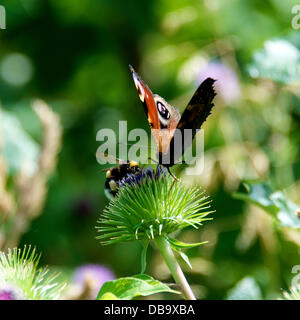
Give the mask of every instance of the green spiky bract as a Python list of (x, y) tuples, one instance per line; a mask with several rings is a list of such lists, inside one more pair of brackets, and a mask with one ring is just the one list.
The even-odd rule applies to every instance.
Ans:
[(98, 237), (103, 245), (107, 245), (120, 242), (136, 240), (153, 240), (157, 237), (161, 236), (165, 236), (181, 229), (191, 226), (197, 228), (201, 225), (204, 220), (209, 220), (205, 217), (213, 211), (207, 211), (210, 201), (199, 188), (195, 187), (190, 188), (179, 181), (175, 181), (170, 175), (165, 175), (161, 174), (158, 178), (146, 177), (139, 183), (127, 184), (120, 188), (116, 197), (111, 200), (98, 221), (97, 229), (100, 234)]
[(24, 250), (18, 249), (20, 248), (8, 249), (8, 253), (0, 252), (0, 291), (9, 288), (13, 288), (14, 293), (17, 295), (17, 299), (32, 300), (54, 300), (59, 298), (59, 296), (65, 285), (55, 282), (58, 274), (48, 275), (49, 269), (47, 268), (38, 268), (38, 263), (41, 256), (36, 254), (35, 248), (31, 250), (30, 246), (24, 246)]

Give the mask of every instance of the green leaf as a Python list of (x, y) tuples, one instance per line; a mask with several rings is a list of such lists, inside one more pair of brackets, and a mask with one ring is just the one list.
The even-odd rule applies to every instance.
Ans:
[(190, 268), (191, 270), (192, 268), (192, 266), (188, 257), (185, 253), (180, 250), (176, 251), (179, 253), (181, 257), (186, 263)]
[(104, 294), (99, 300), (120, 300), (113, 294), (114, 293), (108, 292)]
[(188, 249), (207, 243), (207, 241), (196, 243), (191, 244), (182, 242), (176, 239), (172, 238), (169, 237), (165, 235), (165, 237), (169, 243), (172, 249), (177, 252), (192, 270), (192, 266), (187, 255), (183, 252), (182, 253), (182, 249)]
[(171, 289), (166, 285), (157, 280), (156, 280), (149, 276), (144, 274), (140, 274), (130, 277), (120, 278), (120, 279), (109, 281), (103, 284), (97, 296), (97, 300), (101, 300), (107, 297), (108, 293), (112, 295), (118, 299), (130, 300), (138, 296), (146, 296), (158, 293), (164, 292), (180, 294), (179, 292)]
[(166, 236), (166, 238), (172, 247), (175, 247), (179, 249), (188, 249), (204, 244), (208, 242), (209, 241), (203, 241), (203, 242), (188, 244), (190, 243), (185, 243), (173, 238)]
[(274, 202), (278, 209), (277, 218), (280, 222), (281, 225), (284, 226), (296, 228), (300, 228), (300, 220), (296, 212), (300, 209), (299, 208), (296, 204), (286, 198), (286, 197), (282, 192), (278, 191), (278, 192), (273, 193), (270, 197), (273, 202)]
[(149, 280), (153, 280), (154, 279), (150, 276), (146, 274), (138, 274), (132, 277), (134, 277), (134, 278), (147, 281)]
[(257, 284), (254, 278), (250, 277), (245, 277), (235, 285), (232, 289), (228, 291), (226, 299), (229, 300), (260, 300), (262, 299), (261, 290), (259, 286)]
[(247, 201), (252, 203), (260, 207), (273, 216), (280, 225), (285, 227), (300, 228), (300, 220), (297, 214), (299, 207), (294, 203), (286, 198), (285, 194), (281, 191), (273, 192), (269, 184), (263, 183), (248, 182), (244, 183), (247, 193), (235, 193), (233, 196), (234, 198)]
[(141, 274), (143, 274), (145, 272), (147, 263), (146, 257), (147, 259), (147, 250), (149, 245), (149, 241), (145, 241), (144, 243), (143, 241), (143, 248), (141, 256)]
[(250, 202), (257, 205), (266, 211), (272, 214), (276, 214), (277, 210), (278, 210), (275, 205), (273, 201), (270, 199), (271, 193), (272, 195), (272, 190), (269, 184), (267, 183), (245, 182), (243, 184), (245, 188), (247, 193), (234, 193), (233, 196), (234, 198)]

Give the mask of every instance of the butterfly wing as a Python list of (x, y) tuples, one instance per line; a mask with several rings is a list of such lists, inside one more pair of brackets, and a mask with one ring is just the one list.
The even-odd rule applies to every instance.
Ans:
[[(176, 130), (172, 139), (170, 143), (169, 151), (171, 159), (171, 163), (173, 163), (183, 155), (185, 149), (191, 144), (194, 137), (211, 112), (214, 105), (212, 102), (216, 94), (213, 86), (215, 81), (213, 78), (208, 78), (203, 81), (195, 92), (183, 113), (177, 126)], [(184, 129), (191, 129), (192, 140), (189, 135), (188, 140), (185, 133)], [(180, 134), (183, 140), (179, 139), (178, 141), (182, 141), (182, 143), (175, 143), (177, 133)]]
[(132, 66), (129, 66), (132, 73), (133, 79), (139, 95), (141, 101), (143, 105), (154, 137), (157, 143), (159, 152), (162, 153), (166, 153), (169, 148), (170, 142), (173, 136), (174, 130), (175, 130), (180, 118), (180, 114), (178, 110), (167, 103), (163, 98), (156, 94), (153, 94), (149, 88), (135, 71)]
[(149, 124), (152, 129), (160, 129), (160, 125), (159, 121), (158, 116), (156, 105), (153, 94), (149, 88), (135, 71), (131, 65), (129, 65), (135, 85), (139, 95), (139, 97), (144, 107)]
[(213, 80), (212, 78), (208, 78), (202, 82), (192, 97), (186, 108), (183, 113), (179, 122), (177, 128), (181, 130), (186, 129), (193, 129), (193, 138), (196, 132), (200, 128), (211, 112), (214, 105), (212, 102), (216, 94), (213, 85), (216, 80)]
[[(185, 134), (184, 129), (192, 129), (192, 138), (193, 138), (210, 113), (213, 106), (212, 101), (215, 95), (213, 84), (215, 80), (208, 78), (202, 82), (194, 94), (181, 117), (179, 111), (170, 105), (162, 98), (158, 95), (152, 93), (148, 86), (144, 83), (140, 76), (136, 73), (132, 66), (129, 66), (132, 73), (133, 79), (146, 113), (154, 137), (158, 145), (158, 151), (159, 163), (171, 166), (173, 165), (176, 159), (183, 155), (184, 151), (188, 144), (181, 143), (175, 146), (176, 137), (178, 133), (182, 135), (182, 141), (185, 141)], [(193, 139), (189, 139), (191, 144), (192, 140)]]

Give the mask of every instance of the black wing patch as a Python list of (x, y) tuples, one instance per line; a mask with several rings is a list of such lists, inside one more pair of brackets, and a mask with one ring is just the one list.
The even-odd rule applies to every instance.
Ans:
[[(186, 108), (183, 113), (181, 118), (177, 126), (178, 131), (176, 129), (174, 135), (170, 143), (169, 152), (169, 156), (172, 164), (183, 155), (185, 149), (191, 144), (194, 137), (211, 112), (214, 105), (212, 102), (216, 94), (214, 88), (214, 84), (215, 80), (211, 78), (206, 78), (200, 85), (192, 97)], [(181, 134), (182, 138), (182, 143), (175, 146), (176, 136), (177, 134)], [(191, 129), (192, 133), (192, 138), (185, 136), (184, 129)], [(183, 144), (185, 140), (187, 143)]]
[[(216, 80), (213, 80), (212, 78), (208, 78), (202, 82), (194, 94), (183, 113), (181, 118), (177, 126), (177, 128), (181, 130), (186, 129), (191, 129), (195, 131), (201, 128), (202, 125), (205, 121), (211, 112), (212, 108), (214, 105), (212, 102), (216, 94), (213, 85)], [(193, 138), (196, 133), (197, 132), (193, 132)]]

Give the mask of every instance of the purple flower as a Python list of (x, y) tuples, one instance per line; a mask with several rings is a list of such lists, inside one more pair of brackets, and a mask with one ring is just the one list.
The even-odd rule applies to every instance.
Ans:
[(215, 84), (216, 91), (222, 98), (226, 103), (230, 103), (234, 102), (239, 99), (240, 95), (240, 88), (237, 76), (236, 76), (235, 72), (224, 64), (218, 61), (213, 61), (215, 62), (210, 62), (205, 66), (201, 69), (197, 77), (197, 79), (200, 83), (208, 77), (210, 77), (217, 80)]
[(0, 300), (23, 300), (25, 299), (23, 295), (20, 290), (16, 287), (12, 285), (8, 284), (4, 282), (1, 282), (0, 287)]
[(73, 276), (74, 283), (84, 287), (88, 285), (91, 290), (91, 299), (95, 299), (102, 285), (107, 281), (114, 280), (115, 276), (113, 272), (108, 268), (102, 265), (96, 264), (88, 264), (77, 268)]
[(154, 179), (158, 180), (157, 179), (161, 176), (165, 177), (167, 170), (166, 168), (160, 165), (158, 165), (155, 170), (152, 167), (142, 168), (138, 173), (134, 174), (129, 174), (124, 177), (119, 183), (120, 186), (124, 186), (127, 184), (132, 186), (134, 184), (139, 184), (143, 182), (146, 178)]
[(0, 292), (0, 300), (16, 300), (16, 298), (13, 292), (9, 290), (3, 290), (1, 291)]

